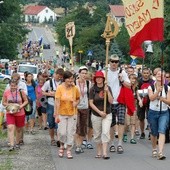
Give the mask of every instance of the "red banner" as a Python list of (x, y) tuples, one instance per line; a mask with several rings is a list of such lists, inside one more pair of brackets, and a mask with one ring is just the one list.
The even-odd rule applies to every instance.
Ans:
[(163, 41), (164, 23), (164, 13), (163, 15), (164, 0), (123, 0), (125, 12), (125, 15), (126, 27), (130, 36), (130, 55), (133, 55), (139, 57), (144, 57), (144, 52), (142, 48), (142, 43), (147, 40), (156, 41)]

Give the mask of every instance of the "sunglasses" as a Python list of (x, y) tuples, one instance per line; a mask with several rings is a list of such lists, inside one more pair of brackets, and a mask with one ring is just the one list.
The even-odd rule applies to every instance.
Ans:
[(111, 63), (119, 63), (119, 60), (110, 60)]

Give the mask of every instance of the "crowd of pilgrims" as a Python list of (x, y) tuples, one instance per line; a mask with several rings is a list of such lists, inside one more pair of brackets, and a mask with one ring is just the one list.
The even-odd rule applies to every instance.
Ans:
[[(170, 94), (169, 86), (170, 80), (170, 74), (156, 67), (152, 72), (149, 68), (144, 67), (141, 71), (137, 71), (131, 66), (124, 68), (120, 66), (119, 58), (115, 53), (109, 57), (109, 68), (108, 66), (106, 77), (104, 71), (100, 70), (89, 72), (87, 66), (81, 66), (77, 73), (61, 68), (56, 68), (51, 79), (41, 71), (37, 76), (36, 81), (31, 73), (25, 71), (25, 81), (22, 81), (19, 74), (15, 72), (12, 75), (11, 80), (3, 94), (2, 102), (3, 106), (7, 108), (12, 103), (19, 104), (19, 109), (15, 114), (11, 114), (7, 109), (6, 114), (6, 118), (8, 133), (9, 152), (20, 148), (24, 143), (24, 134), (28, 133), (36, 136), (35, 124), (38, 117), (38, 126), (39, 130), (48, 130), (52, 146), (59, 146), (58, 155), (61, 159), (65, 156), (69, 159), (73, 159), (73, 149), (76, 154), (80, 154), (84, 152), (84, 148), (90, 149), (94, 149), (94, 142), (96, 150), (95, 158), (102, 158), (105, 160), (110, 159), (111, 152), (116, 152), (123, 155), (124, 151), (123, 143), (128, 142), (134, 145), (138, 143), (136, 139), (138, 136), (142, 140), (146, 138), (146, 126), (149, 132), (148, 140), (151, 140), (152, 147), (151, 156), (160, 160), (165, 159), (164, 148), (164, 144), (169, 142), (169, 116)], [(25, 115), (24, 107), (28, 102), (28, 96), (31, 100), (33, 109), (31, 115)]]

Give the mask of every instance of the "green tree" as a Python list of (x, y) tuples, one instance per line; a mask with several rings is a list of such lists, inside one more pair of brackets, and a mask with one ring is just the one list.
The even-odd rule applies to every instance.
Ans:
[(170, 55), (169, 57), (170, 51), (170, 45), (169, 47), (170, 41), (170, 30), (169, 32), (170, 28), (170, 12), (169, 14), (170, 8), (170, 1), (166, 0), (165, 1), (165, 5), (166, 3), (165, 8), (165, 31), (164, 35), (165, 39), (165, 52), (164, 59), (165, 57), (164, 62), (165, 70), (170, 72)]
[(11, 3), (11, 0), (5, 0), (3, 4), (0, 4), (0, 56), (1, 58), (5, 58), (14, 59), (18, 53), (17, 48), (17, 47), (19, 43), (23, 42), (24, 39), (26, 34), (28, 33), (28, 31), (23, 25), (21, 21), (22, 11), (21, 13), (20, 5), (18, 0), (13, 0), (13, 3)]

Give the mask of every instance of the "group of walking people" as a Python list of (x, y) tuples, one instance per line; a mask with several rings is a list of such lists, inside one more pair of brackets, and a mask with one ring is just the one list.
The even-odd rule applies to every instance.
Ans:
[[(39, 74), (36, 82), (34, 82), (31, 73), (26, 73), (25, 82), (21, 81), (17, 73), (13, 74), (9, 87), (5, 90), (2, 103), (7, 107), (11, 102), (20, 104), (18, 113), (12, 114), (7, 111), (7, 116), (8, 132), (10, 145), (10, 149), (14, 150), (14, 132), (16, 126), (16, 149), (23, 141), (23, 129), (26, 121), (26, 127), (29, 128), (31, 134), (34, 134), (36, 109), (39, 117), (39, 126), (44, 128), (48, 125), (51, 145), (59, 145), (58, 156), (62, 159), (65, 154), (68, 159), (73, 159), (72, 151), (75, 144), (75, 153), (80, 154), (84, 152), (83, 145), (92, 149), (92, 138), (96, 144), (96, 153), (95, 158), (102, 158), (105, 160), (110, 159), (108, 151), (123, 154), (124, 151), (123, 142), (127, 142), (127, 130), (130, 129), (130, 144), (136, 144), (135, 135), (140, 135), (140, 139), (145, 139), (145, 134), (144, 130), (145, 124), (145, 120), (146, 116), (149, 128), (152, 146), (152, 156), (162, 160), (166, 158), (164, 154), (165, 135), (169, 127), (169, 119), (170, 89), (167, 80), (165, 80), (166, 73), (160, 69), (156, 69), (152, 78), (150, 69), (146, 68), (142, 69), (142, 74), (140, 78), (135, 72), (133, 67), (130, 67), (126, 70), (120, 67), (120, 60), (117, 54), (112, 54), (109, 59), (109, 65), (107, 78), (102, 70), (89, 74), (87, 66), (81, 66), (77, 75), (69, 71), (65, 71), (61, 68), (58, 68), (51, 79), (45, 81), (43, 74)], [(23, 107), (28, 103), (26, 95), (30, 97), (33, 102), (33, 113), (29, 116), (25, 116)], [(46, 106), (39, 100), (43, 98), (46, 98)], [(116, 133), (118, 140), (117, 146), (114, 137)], [(55, 137), (55, 129), (57, 129), (57, 144)], [(21, 92), (24, 100), (21, 99), (20, 91)], [(106, 109), (103, 108), (106, 101)], [(143, 94), (146, 89), (146, 95)]]

